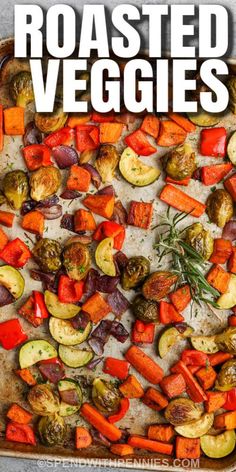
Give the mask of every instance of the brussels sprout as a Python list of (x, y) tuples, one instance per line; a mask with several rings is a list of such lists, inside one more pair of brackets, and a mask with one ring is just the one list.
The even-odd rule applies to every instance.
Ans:
[(42, 167), (37, 170), (31, 174), (30, 181), (31, 192), (30, 194), (32, 199), (38, 202), (39, 201), (43, 200), (57, 192), (61, 184), (61, 176), (60, 172), (57, 168), (52, 166)]
[(16, 102), (16, 106), (25, 107), (26, 107), (28, 103), (32, 102), (34, 99), (33, 85), (32, 82), (31, 73), (26, 71), (21, 71), (13, 77), (10, 83), (10, 93), (12, 97)]
[(206, 211), (211, 221), (221, 228), (223, 228), (228, 221), (232, 218), (233, 214), (233, 201), (231, 196), (226, 190), (222, 189), (218, 189), (209, 196), (207, 200), (207, 207)]
[(20, 170), (16, 170), (10, 172), (5, 175), (3, 181), (2, 186), (4, 194), (12, 208), (16, 210), (19, 210), (24, 202), (28, 199), (29, 190), (29, 186), (27, 174)]
[(54, 393), (52, 389), (49, 385), (43, 384), (38, 384), (33, 387), (30, 390), (27, 398), (30, 405), (34, 413), (38, 415), (45, 416), (53, 415), (59, 411), (59, 399)]
[(101, 146), (97, 157), (95, 162), (95, 166), (99, 173), (100, 173), (102, 180), (104, 183), (112, 181), (114, 174), (116, 168), (119, 162), (119, 155), (116, 149), (113, 145), (107, 144)]
[(234, 355), (236, 355), (236, 327), (229, 327), (220, 333), (215, 336), (215, 342), (221, 351), (230, 353)]
[(167, 174), (173, 179), (178, 180), (182, 180), (188, 177), (191, 177), (196, 168), (195, 154), (192, 149), (190, 145), (185, 143), (185, 144), (179, 146), (171, 151), (163, 158), (164, 168)]
[(68, 116), (67, 114), (63, 112), (63, 109), (61, 101), (55, 101), (54, 111), (51, 113), (36, 113), (35, 116), (35, 123), (37, 127), (41, 132), (45, 133), (49, 133), (54, 132), (62, 128), (67, 120)]
[(219, 373), (217, 377), (216, 386), (217, 389), (220, 390), (227, 391), (235, 387), (236, 387), (236, 359), (231, 359), (223, 364)]
[(119, 390), (110, 383), (102, 380), (97, 377), (93, 382), (92, 395), (92, 399), (95, 405), (101, 412), (106, 413), (115, 413), (119, 409), (120, 403), (120, 397)]
[(178, 399), (171, 400), (165, 410), (165, 416), (166, 420), (175, 426), (186, 424), (196, 420), (200, 419), (202, 414), (202, 410), (199, 404), (195, 404), (192, 400), (185, 398), (176, 398)]
[(140, 286), (144, 280), (150, 272), (150, 263), (148, 259), (142, 256), (134, 256), (129, 259), (127, 264), (125, 267), (121, 276), (121, 284), (123, 289), (126, 290)]
[(189, 227), (186, 232), (185, 237), (187, 244), (188, 244), (206, 260), (208, 260), (212, 254), (213, 251), (214, 241), (210, 233), (210, 231), (206, 230), (201, 223), (195, 223)]
[(62, 445), (66, 439), (67, 433), (67, 427), (63, 418), (56, 413), (55, 415), (45, 416), (41, 418), (38, 424), (38, 430), (39, 436), (43, 444), (47, 446)]
[(234, 115), (235, 113), (236, 115), (236, 76), (231, 76), (227, 82), (227, 86), (229, 93), (229, 102), (230, 108)]
[(155, 301), (147, 300), (141, 295), (137, 295), (132, 304), (131, 308), (134, 315), (137, 319), (147, 323), (154, 322), (158, 322), (159, 319), (158, 314), (158, 306), (156, 302)]
[(60, 243), (52, 239), (46, 238), (41, 238), (36, 244), (33, 249), (33, 255), (40, 268), (45, 272), (56, 272), (61, 266), (61, 258), (60, 258), (62, 250)]
[(87, 246), (79, 242), (74, 242), (65, 247), (63, 255), (63, 263), (67, 273), (69, 277), (75, 280), (79, 281), (85, 277), (91, 265), (91, 259), (89, 251)]
[(172, 285), (176, 282), (178, 277), (170, 272), (166, 271), (156, 271), (149, 276), (144, 283), (142, 289), (143, 296), (148, 300), (159, 301), (163, 298), (168, 294), (170, 290)]

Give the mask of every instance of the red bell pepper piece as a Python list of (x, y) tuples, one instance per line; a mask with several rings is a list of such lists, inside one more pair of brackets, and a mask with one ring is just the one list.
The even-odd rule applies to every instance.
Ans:
[(26, 424), (21, 424), (14, 422), (9, 422), (6, 428), (6, 440), (16, 442), (27, 444), (36, 445), (36, 440), (34, 432), (31, 426)]
[(39, 362), (39, 365), (46, 365), (55, 364), (61, 366), (63, 369), (64, 367), (64, 365), (60, 358), (56, 357), (48, 359), (46, 359)]
[(143, 323), (142, 321), (136, 320), (133, 326), (132, 332), (131, 335), (131, 341), (134, 343), (153, 343), (155, 327), (154, 323)]
[(44, 140), (44, 144), (49, 147), (52, 148), (62, 144), (65, 145), (70, 144), (74, 136), (74, 131), (72, 128), (68, 127), (64, 127), (64, 128), (54, 132), (47, 136)]
[(190, 397), (194, 402), (199, 403), (204, 401), (207, 400), (207, 396), (202, 388), (196, 380), (188, 368), (184, 363), (183, 361), (179, 361), (171, 368), (171, 372), (176, 373), (181, 373), (183, 376), (187, 386), (187, 390)]
[(0, 259), (4, 260), (6, 263), (16, 268), (18, 268), (23, 267), (31, 256), (31, 252), (30, 251), (26, 245), (21, 239), (17, 238), (7, 243), (6, 245), (0, 253)]
[(13, 349), (24, 342), (28, 339), (28, 337), (23, 330), (19, 320), (17, 319), (12, 319), (7, 321), (0, 323), (0, 342), (3, 348), (7, 350), (9, 350)]
[(33, 171), (43, 166), (44, 167), (49, 166), (53, 164), (51, 160), (51, 152), (49, 148), (45, 145), (41, 144), (34, 144), (24, 147), (22, 150), (23, 156), (27, 166), (30, 171)]
[(178, 323), (184, 321), (184, 317), (178, 313), (173, 304), (164, 301), (160, 301), (159, 308), (159, 314), (160, 322), (163, 324)]
[(49, 315), (44, 299), (44, 294), (38, 291), (33, 291), (34, 302), (35, 316), (36, 318), (45, 319), (49, 317)]
[(184, 179), (180, 180), (176, 180), (171, 178), (172, 177), (166, 176), (165, 180), (168, 184), (169, 183), (182, 186), (188, 186), (190, 182), (191, 178), (192, 177), (188, 177)]
[(235, 202), (236, 202), (236, 173), (235, 173), (227, 179), (225, 180), (224, 185), (226, 189), (229, 193)]
[(35, 327), (36, 327), (40, 326), (43, 322), (44, 321), (43, 318), (36, 317), (35, 310), (35, 302), (34, 297), (32, 294), (18, 310), (19, 315), (20, 315)]
[(118, 359), (111, 357), (107, 357), (104, 363), (103, 372), (109, 374), (122, 380), (126, 379), (128, 375), (129, 371), (129, 364), (127, 361)]
[(232, 326), (236, 326), (236, 315), (230, 315), (228, 318), (228, 325), (232, 327)]
[(108, 417), (108, 418), (109, 423), (113, 423), (112, 424), (117, 422), (124, 418), (124, 417), (129, 409), (130, 405), (129, 399), (127, 398), (122, 398), (120, 402), (120, 406), (119, 411), (115, 414)]
[(76, 128), (76, 147), (79, 152), (87, 151), (97, 149), (99, 145), (99, 129), (97, 126), (93, 125), (88, 125), (84, 124), (86, 125), (78, 125)]
[(218, 128), (205, 129), (201, 131), (200, 147), (200, 151), (202, 155), (206, 156), (221, 157), (225, 157), (226, 153), (226, 132), (225, 128), (222, 127)]
[(124, 226), (112, 221), (105, 221), (101, 223), (100, 223), (97, 228), (93, 234), (93, 239), (97, 241), (101, 241), (103, 239), (108, 237), (112, 237), (114, 240), (114, 246), (113, 244), (114, 249), (121, 250), (122, 248), (125, 237), (125, 230)]
[(76, 281), (71, 279), (67, 276), (65, 275), (61, 275), (59, 280), (58, 291), (58, 297), (60, 302), (65, 303), (74, 303), (78, 302), (81, 298), (83, 294), (84, 288), (84, 282), (82, 281)]
[(216, 184), (223, 180), (226, 175), (232, 170), (233, 166), (231, 163), (224, 163), (226, 164), (222, 164), (206, 166), (201, 167), (201, 179), (203, 184), (207, 186)]
[(115, 120), (115, 116), (113, 112), (107, 113), (102, 114), (97, 112), (93, 111), (91, 121), (99, 123), (113, 122)]
[(195, 366), (206, 366), (208, 359), (208, 358), (207, 354), (200, 351), (188, 349), (187, 349), (183, 351), (181, 357), (182, 361), (188, 366), (190, 365)]
[(226, 392), (226, 401), (224, 405), (223, 406), (224, 409), (228, 410), (232, 410), (232, 411), (236, 410), (236, 387)]
[(125, 139), (125, 143), (131, 148), (138, 154), (144, 156), (148, 156), (156, 152), (157, 150), (156, 148), (151, 145), (145, 133), (140, 129), (139, 129), (128, 135)]

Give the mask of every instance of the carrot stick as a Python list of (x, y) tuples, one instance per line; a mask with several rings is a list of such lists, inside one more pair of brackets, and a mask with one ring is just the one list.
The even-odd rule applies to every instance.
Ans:
[(13, 403), (7, 413), (7, 418), (8, 418), (13, 421), (22, 424), (27, 424), (30, 422), (31, 422), (33, 415), (20, 406), (15, 403)]
[(148, 356), (139, 348), (136, 346), (131, 346), (128, 350), (125, 355), (126, 360), (145, 378), (151, 383), (158, 384), (162, 379), (164, 374), (162, 368)]
[(154, 410), (159, 411), (168, 406), (168, 399), (161, 392), (156, 389), (149, 387), (145, 393), (142, 399), (143, 403), (149, 407)]
[(152, 452), (156, 452), (168, 455), (171, 455), (173, 451), (173, 445), (167, 443), (151, 440), (141, 436), (138, 436), (134, 435), (129, 437), (128, 442), (129, 445), (135, 448), (144, 449)]
[(181, 190), (177, 188), (170, 184), (167, 184), (162, 190), (159, 198), (166, 203), (171, 206), (182, 212), (191, 213), (191, 215), (195, 217), (199, 217), (205, 212), (206, 206), (205, 205), (186, 194)]
[(172, 120), (178, 125), (182, 128), (188, 133), (190, 133), (196, 130), (196, 126), (189, 120), (183, 116), (179, 114), (171, 112), (169, 112), (168, 115), (168, 117)]
[(158, 135), (157, 144), (160, 146), (167, 147), (180, 144), (184, 142), (186, 138), (186, 132), (179, 126), (174, 122), (171, 120), (163, 120), (165, 121), (161, 121), (160, 128), (159, 137)]
[(133, 447), (127, 444), (112, 444), (110, 448), (110, 450), (113, 454), (121, 456), (124, 456), (134, 454), (134, 450)]
[(7, 227), (12, 227), (14, 218), (16, 216), (13, 213), (5, 211), (0, 210), (0, 224), (1, 224)]
[(199, 403), (206, 400), (207, 398), (205, 393), (202, 388), (195, 379), (192, 374), (189, 370), (187, 366), (181, 361), (179, 361), (171, 368), (171, 372), (176, 373), (181, 373), (183, 376), (185, 380), (186, 384), (188, 388), (188, 392), (190, 397), (194, 402)]
[(213, 367), (217, 365), (222, 364), (228, 360), (233, 358), (233, 356), (232, 354), (219, 351), (220, 352), (218, 352), (214, 354), (209, 354), (208, 356), (210, 364)]
[(188, 177), (184, 179), (180, 180), (175, 180), (168, 176), (166, 176), (165, 180), (168, 184), (169, 183), (182, 186), (188, 186), (190, 182), (191, 178), (192, 177)]
[(82, 427), (76, 427), (75, 440), (75, 445), (76, 449), (80, 449), (89, 447), (92, 443), (92, 437), (88, 430), (86, 428)]
[(87, 403), (84, 403), (81, 408), (80, 411), (81, 415), (95, 428), (107, 438), (112, 441), (119, 441), (121, 437), (122, 433), (116, 426), (108, 422), (106, 418), (97, 410), (94, 407)]

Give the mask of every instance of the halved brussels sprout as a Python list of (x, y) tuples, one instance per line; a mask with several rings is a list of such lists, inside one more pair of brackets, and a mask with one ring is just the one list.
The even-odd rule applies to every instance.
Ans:
[(221, 228), (223, 228), (228, 221), (232, 218), (234, 211), (232, 198), (230, 195), (226, 190), (222, 189), (217, 189), (208, 197), (207, 202), (207, 207), (206, 211), (211, 221)]
[(12, 97), (15, 101), (16, 102), (16, 106), (22, 107), (26, 107), (28, 103), (32, 102), (34, 99), (34, 94), (31, 73), (26, 71), (22, 71), (13, 76), (13, 77), (10, 83), (10, 93)]
[(129, 259), (122, 273), (121, 278), (121, 284), (123, 289), (126, 290), (140, 286), (150, 272), (150, 263), (148, 259), (143, 256), (134, 256)]
[(21, 170), (15, 170), (5, 174), (4, 179), (3, 177), (2, 187), (4, 194), (12, 208), (15, 210), (19, 210), (24, 202), (29, 198), (29, 184), (27, 174)]
[(95, 258), (97, 266), (101, 269), (104, 274), (110, 276), (115, 276), (116, 274), (116, 267), (114, 262), (113, 257), (112, 251), (114, 242), (113, 238), (104, 238), (98, 245), (95, 252)]
[(46, 384), (38, 384), (33, 387), (29, 391), (27, 399), (34, 413), (38, 415), (45, 416), (53, 415), (59, 411), (59, 400), (53, 391), (51, 386)]
[(172, 286), (177, 280), (177, 276), (167, 271), (157, 271), (148, 276), (148, 277), (145, 281), (142, 288), (142, 292), (145, 298), (149, 300), (159, 301), (163, 298), (169, 293)]
[(50, 196), (57, 192), (61, 184), (61, 175), (59, 169), (53, 166), (46, 167), (42, 167), (37, 170), (31, 174), (30, 181), (31, 192), (30, 194), (32, 199), (38, 202), (45, 199)]
[(144, 323), (148, 323), (152, 322), (157, 323), (159, 320), (158, 306), (156, 302), (155, 301), (147, 300), (141, 295), (137, 295), (132, 304), (131, 308), (134, 315), (137, 319), (143, 321)]
[(185, 238), (187, 243), (188, 244), (206, 260), (208, 260), (212, 254), (213, 251), (214, 241), (209, 231), (205, 229), (204, 228), (202, 224), (198, 222), (199, 223), (195, 223), (188, 228), (185, 234)]
[(168, 176), (175, 180), (182, 180), (188, 177), (191, 177), (197, 166), (196, 165), (195, 154), (192, 149), (190, 145), (185, 143), (172, 150), (166, 155), (163, 158), (164, 168)]
[(200, 439), (201, 448), (205, 455), (211, 458), (217, 459), (222, 458), (230, 454), (234, 450), (235, 446), (236, 438), (234, 430), (228, 430), (221, 434), (217, 435), (203, 435)]
[(51, 113), (36, 113), (35, 116), (35, 123), (38, 129), (44, 133), (49, 133), (54, 132), (62, 128), (65, 124), (67, 120), (68, 116), (63, 110), (62, 102), (60, 101), (55, 101), (54, 111)]
[(86, 276), (89, 269), (91, 265), (91, 259), (88, 247), (80, 242), (73, 242), (67, 245), (64, 250), (63, 255), (63, 263), (67, 273), (69, 277), (73, 279), (78, 281), (82, 280)]
[(93, 402), (98, 409), (105, 414), (110, 413), (115, 413), (119, 409), (121, 397), (120, 396), (119, 391), (115, 386), (108, 382), (102, 380), (98, 378), (93, 380), (92, 397)]
[(165, 410), (165, 416), (166, 420), (175, 426), (183, 425), (194, 421), (199, 419), (202, 415), (202, 408), (197, 404), (196, 404), (191, 400), (187, 398), (176, 398), (178, 399), (171, 400)]
[(35, 259), (37, 263), (42, 270), (46, 272), (56, 272), (61, 266), (61, 255), (62, 249), (60, 243), (52, 239), (46, 238), (41, 238), (35, 245), (32, 252)]
[(216, 389), (218, 390), (225, 391), (231, 390), (232, 388), (236, 387), (236, 361), (235, 359), (231, 359), (223, 364), (219, 373), (217, 377), (216, 385)]
[(62, 445), (66, 439), (67, 433), (67, 427), (65, 422), (63, 418), (56, 413), (53, 415), (47, 416), (43, 416), (40, 420), (38, 424), (38, 431), (41, 442), (47, 446)]
[(101, 176), (103, 184), (104, 183), (113, 181), (115, 170), (119, 162), (119, 156), (118, 152), (114, 146), (110, 144), (105, 144), (107, 145), (102, 145), (99, 150), (99, 152), (95, 162), (95, 166)]
[(224, 330), (220, 333), (215, 336), (215, 340), (220, 350), (231, 353), (231, 354), (236, 355), (236, 327), (228, 327), (228, 328)]

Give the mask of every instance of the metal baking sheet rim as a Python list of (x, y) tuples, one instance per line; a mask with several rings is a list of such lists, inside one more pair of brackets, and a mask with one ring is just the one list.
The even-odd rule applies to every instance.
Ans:
[[(191, 471), (196, 470), (196, 467), (180, 466), (174, 463), (174, 459), (156, 454), (141, 454), (127, 458), (115, 458), (109, 455), (108, 451), (100, 451), (100, 453), (96, 453), (100, 447), (94, 447), (94, 451), (88, 458), (87, 453), (76, 452), (67, 454), (66, 449), (56, 451), (52, 453), (47, 452), (47, 448), (40, 446), (41, 451), (30, 451), (28, 446), (11, 444), (6, 446), (5, 441), (0, 440), (0, 457), (10, 457), (14, 458), (35, 460), (42, 461), (41, 467), (46, 467), (47, 461), (68, 462), (73, 463), (79, 466), (85, 466), (121, 468), (147, 470), (154, 470), (158, 472), (165, 470), (183, 472), (187, 470)], [(231, 461), (235, 460), (229, 465), (227, 465), (227, 458), (222, 461), (203, 458), (204, 462), (212, 462), (212, 467), (206, 466), (197, 467), (198, 472), (212, 472), (216, 470), (221, 470), (225, 472), (236, 472), (236, 451), (234, 455), (230, 457)], [(13, 46), (14, 38), (10, 37), (8, 38), (0, 39), (0, 59), (5, 55), (13, 53)], [(227, 63), (231, 66), (236, 65), (236, 57), (234, 58), (226, 58)], [(167, 461), (172, 462), (168, 465), (163, 464)]]

